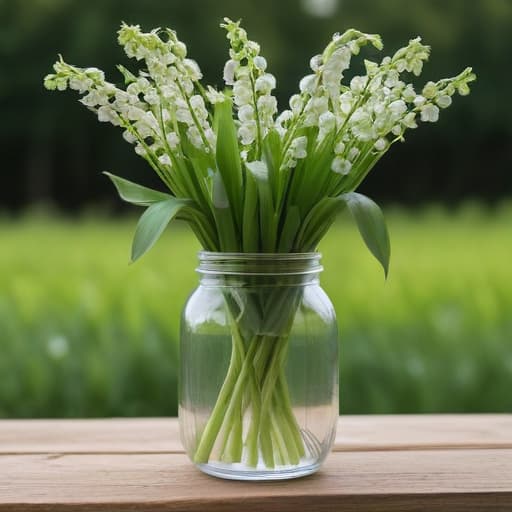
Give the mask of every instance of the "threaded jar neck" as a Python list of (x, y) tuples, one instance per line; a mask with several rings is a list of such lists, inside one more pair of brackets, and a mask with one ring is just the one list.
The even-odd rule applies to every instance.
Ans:
[(202, 251), (198, 253), (199, 263), (197, 270), (202, 284), (214, 284), (215, 281), (220, 280), (241, 284), (246, 280), (253, 283), (257, 280), (265, 283), (298, 284), (318, 281), (318, 274), (324, 269), (320, 263), (321, 254), (317, 252), (307, 253), (227, 253)]

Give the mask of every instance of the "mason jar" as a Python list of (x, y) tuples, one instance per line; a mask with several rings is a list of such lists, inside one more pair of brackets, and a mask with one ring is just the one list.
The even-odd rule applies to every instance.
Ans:
[(334, 440), (338, 416), (338, 339), (336, 317), (331, 302), (318, 281), (322, 268), (319, 253), (259, 254), (199, 252), (199, 284), (183, 308), (180, 343), (181, 359), (179, 411), (181, 439), (188, 455), (201, 471), (217, 477), (242, 480), (262, 480), (295, 478), (316, 472), (329, 452)]

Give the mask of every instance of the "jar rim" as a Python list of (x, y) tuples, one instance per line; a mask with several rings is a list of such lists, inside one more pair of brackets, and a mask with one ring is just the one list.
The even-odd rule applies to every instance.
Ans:
[(290, 276), (297, 275), (317, 274), (323, 270), (320, 261), (322, 254), (318, 252), (284, 253), (251, 253), (198, 251), (199, 266), (196, 270), (199, 274), (236, 275), (240, 276), (247, 275), (258, 275), (262, 276), (279, 275), (286, 275)]
[(238, 260), (242, 259), (253, 260), (260, 260), (268, 259), (284, 261), (285, 260), (293, 260), (291, 261), (303, 260), (320, 259), (323, 254), (317, 251), (311, 252), (297, 252), (285, 253), (263, 252), (229, 252), (211, 251), (199, 250), (198, 255), (199, 259), (208, 261), (213, 259)]

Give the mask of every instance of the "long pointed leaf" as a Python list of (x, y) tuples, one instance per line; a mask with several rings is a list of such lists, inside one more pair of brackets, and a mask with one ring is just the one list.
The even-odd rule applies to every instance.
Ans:
[(163, 201), (157, 202), (148, 207), (146, 211), (141, 216), (137, 225), (132, 246), (131, 260), (134, 262), (149, 250), (153, 246), (167, 226), (171, 219), (177, 215), (182, 209), (190, 205), (192, 201), (185, 199), (170, 198)]
[(243, 208), (242, 231), (242, 247), (244, 252), (259, 252), (260, 238), (260, 226), (258, 204), (258, 189), (255, 178), (249, 172), (246, 176), (244, 203)]
[(130, 203), (141, 206), (148, 206), (154, 203), (172, 198), (170, 194), (163, 193), (137, 184), (130, 181), (107, 172), (102, 173), (109, 177), (115, 186), (121, 199)]
[(277, 220), (273, 203), (272, 193), (269, 181), (268, 169), (266, 163), (262, 161), (255, 161), (246, 163), (246, 167), (250, 173), (250, 177), (254, 179), (257, 185), (259, 202), (261, 244), (264, 252), (275, 252), (277, 232)]
[(369, 198), (359, 193), (351, 192), (338, 196), (346, 205), (355, 220), (361, 235), (366, 245), (371, 252), (381, 264), (387, 277), (389, 267), (390, 253), (390, 244), (388, 232), (383, 214), (379, 206)]
[(242, 222), (242, 185), (243, 179), (236, 127), (234, 123), (232, 109), (232, 103), (230, 99), (226, 98), (224, 102), (215, 104), (215, 130), (217, 135), (216, 150), (216, 158), (218, 170), (222, 177), (226, 191), (234, 216), (235, 225), (240, 226)]
[(337, 214), (345, 207), (345, 203), (338, 198), (326, 197), (316, 203), (306, 216), (303, 222), (300, 230), (297, 236), (296, 242), (297, 250), (304, 251), (314, 251), (319, 241), (335, 220)]
[(221, 250), (225, 252), (236, 252), (240, 249), (235, 226), (228, 196), (221, 174), (218, 170), (212, 177), (212, 199), (213, 211), (216, 223)]
[(288, 252), (292, 250), (294, 243), (296, 237), (300, 227), (300, 221), (301, 221), (299, 208), (296, 206), (291, 206), (288, 210), (279, 239), (278, 252)]

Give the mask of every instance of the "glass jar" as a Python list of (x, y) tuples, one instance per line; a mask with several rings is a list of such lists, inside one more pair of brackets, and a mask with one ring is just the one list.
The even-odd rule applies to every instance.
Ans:
[(333, 306), (319, 284), (319, 274), (322, 270), (319, 253), (255, 254), (199, 252), (199, 268), (200, 284), (188, 299), (183, 311), (181, 325), (181, 360), (179, 414), (182, 442), (191, 460), (204, 472), (218, 477), (242, 480), (261, 480), (294, 478), (314, 473), (327, 455), (334, 440), (338, 414), (338, 344), (337, 325)]

